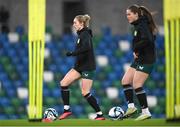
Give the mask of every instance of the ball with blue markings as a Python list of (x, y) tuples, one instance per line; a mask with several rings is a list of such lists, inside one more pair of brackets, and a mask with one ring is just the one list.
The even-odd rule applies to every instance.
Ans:
[(111, 119), (114, 120), (122, 120), (124, 115), (124, 112), (122, 108), (118, 106), (116, 106), (114, 107), (109, 110), (109, 114), (108, 114)]
[(45, 110), (44, 115), (44, 119), (49, 119), (53, 121), (57, 119), (58, 118), (58, 114), (56, 110), (53, 108), (49, 108)]

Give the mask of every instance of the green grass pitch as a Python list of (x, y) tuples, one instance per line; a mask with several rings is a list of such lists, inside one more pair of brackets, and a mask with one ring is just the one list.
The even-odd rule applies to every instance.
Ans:
[(77, 127), (83, 126), (81, 127), (105, 127), (103, 126), (111, 127), (124, 126), (122, 127), (134, 126), (138, 127), (139, 126), (149, 127), (147, 126), (162, 127), (166, 126), (170, 127), (175, 126), (180, 126), (180, 122), (166, 122), (166, 120), (164, 119), (151, 119), (143, 121), (135, 121), (132, 119), (120, 120), (116, 121), (108, 120), (100, 121), (85, 119), (67, 119), (65, 120), (57, 120), (52, 122), (52, 123), (34, 122), (30, 122), (27, 120), (0, 120), (0, 126), (14, 126), (18, 127), (23, 126), (29, 126), (33, 127), (40, 126), (47, 126), (49, 127), (53, 126), (64, 127), (70, 126)]

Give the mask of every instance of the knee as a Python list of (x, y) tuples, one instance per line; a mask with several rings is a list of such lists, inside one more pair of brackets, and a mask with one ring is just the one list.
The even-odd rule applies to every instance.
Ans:
[(82, 96), (84, 96), (84, 97), (90, 93), (90, 91), (83, 91), (82, 89)]
[(142, 87), (143, 83), (142, 83), (138, 80), (133, 80), (133, 88), (136, 89), (140, 87)]
[(91, 94), (91, 93), (89, 92), (85, 94), (82, 94), (84, 98), (88, 99), (87, 98), (92, 95)]
[(68, 83), (66, 81), (62, 80), (60, 82), (60, 86), (63, 87), (68, 86)]
[(124, 77), (121, 81), (121, 84), (124, 85), (126, 81), (125, 81)]
[(131, 81), (125, 78), (124, 77), (121, 81), (121, 83), (122, 85), (131, 84)]

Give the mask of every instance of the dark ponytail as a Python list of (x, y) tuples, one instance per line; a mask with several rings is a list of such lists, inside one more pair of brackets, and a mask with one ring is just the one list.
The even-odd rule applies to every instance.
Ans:
[(139, 17), (144, 16), (146, 16), (148, 18), (149, 26), (151, 30), (151, 31), (153, 34), (157, 33), (157, 28), (151, 13), (147, 8), (143, 6), (133, 5), (127, 8), (130, 10), (132, 11), (130, 12), (137, 13)]
[(142, 6), (140, 6), (139, 9), (141, 10), (141, 14), (142, 16), (146, 16), (147, 17), (149, 22), (149, 26), (152, 32), (152, 33), (156, 34), (154, 33), (157, 33), (157, 27), (155, 23), (151, 13), (146, 7)]

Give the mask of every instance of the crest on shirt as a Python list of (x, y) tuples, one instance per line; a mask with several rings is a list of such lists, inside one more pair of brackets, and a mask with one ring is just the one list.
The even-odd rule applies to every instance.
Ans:
[(137, 31), (135, 29), (134, 34), (135, 37), (137, 35)]
[(79, 38), (77, 41), (77, 44), (79, 44), (80, 40)]

